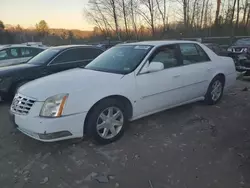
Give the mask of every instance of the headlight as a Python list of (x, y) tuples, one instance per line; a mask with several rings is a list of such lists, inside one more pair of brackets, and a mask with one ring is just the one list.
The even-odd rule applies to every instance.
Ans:
[(232, 52), (232, 48), (228, 48), (227, 50), (228, 52)]
[(246, 52), (249, 50), (246, 48), (244, 48), (243, 51)]
[(62, 115), (64, 107), (68, 97), (68, 94), (59, 94), (48, 98), (44, 103), (42, 108), (40, 112), (40, 116), (45, 117), (60, 117)]

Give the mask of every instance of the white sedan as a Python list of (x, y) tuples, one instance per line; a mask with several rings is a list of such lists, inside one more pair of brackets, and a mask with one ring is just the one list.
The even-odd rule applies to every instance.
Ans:
[(123, 135), (125, 129), (126, 123), (164, 110), (192, 102), (204, 100), (208, 104), (212, 105), (217, 103), (221, 99), (224, 89), (234, 84), (236, 77), (235, 65), (231, 58), (218, 56), (212, 51), (201, 43), (190, 41), (152, 41), (146, 42), (123, 44), (118, 45), (106, 51), (84, 68), (78, 68), (48, 76), (28, 83), (20, 88), (13, 101), (11, 107), (11, 113), (15, 125), (20, 131), (29, 136), (40, 141), (49, 142), (82, 137), (86, 135), (92, 138), (99, 143), (106, 144), (115, 141)]

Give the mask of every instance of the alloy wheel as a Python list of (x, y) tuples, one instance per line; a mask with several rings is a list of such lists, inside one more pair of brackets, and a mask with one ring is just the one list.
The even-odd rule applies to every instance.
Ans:
[(122, 111), (118, 108), (113, 106), (114, 107), (109, 107), (102, 111), (98, 117), (97, 119), (96, 126), (97, 131), (98, 135), (104, 139), (111, 139), (118, 135), (122, 128), (124, 124), (124, 116)]

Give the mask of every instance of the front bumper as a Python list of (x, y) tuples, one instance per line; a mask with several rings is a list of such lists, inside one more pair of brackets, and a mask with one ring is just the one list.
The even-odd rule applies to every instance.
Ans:
[(250, 59), (250, 54), (246, 53), (236, 53), (230, 52), (229, 51), (228, 56), (234, 59), (236, 59), (240, 56), (243, 56), (247, 58), (248, 59)]
[(47, 142), (51, 142), (69, 139), (75, 138), (79, 138), (83, 137), (83, 132), (84, 122), (86, 115), (86, 113), (73, 114), (74, 115), (65, 116), (58, 118), (43, 118), (38, 116), (34, 116), (34, 112), (42, 105), (37, 103), (39, 103), (38, 101), (32, 108), (28, 115), (22, 115), (14, 114), (14, 113), (10, 111), (10, 115), (12, 123), (17, 129), (28, 136), (40, 141)]
[(250, 71), (250, 67), (240, 66), (236, 66), (236, 70), (239, 72)]

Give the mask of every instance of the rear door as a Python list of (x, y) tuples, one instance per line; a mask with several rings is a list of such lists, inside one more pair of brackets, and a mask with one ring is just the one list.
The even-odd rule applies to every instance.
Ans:
[(183, 44), (179, 44), (183, 64), (182, 69), (183, 87), (184, 85), (185, 89), (183, 89), (183, 94), (185, 97), (185, 101), (187, 101), (195, 99), (204, 96), (208, 87), (210, 78), (213, 70), (213, 66), (211, 61), (209, 57), (203, 49), (198, 44), (194, 43), (181, 43)]

